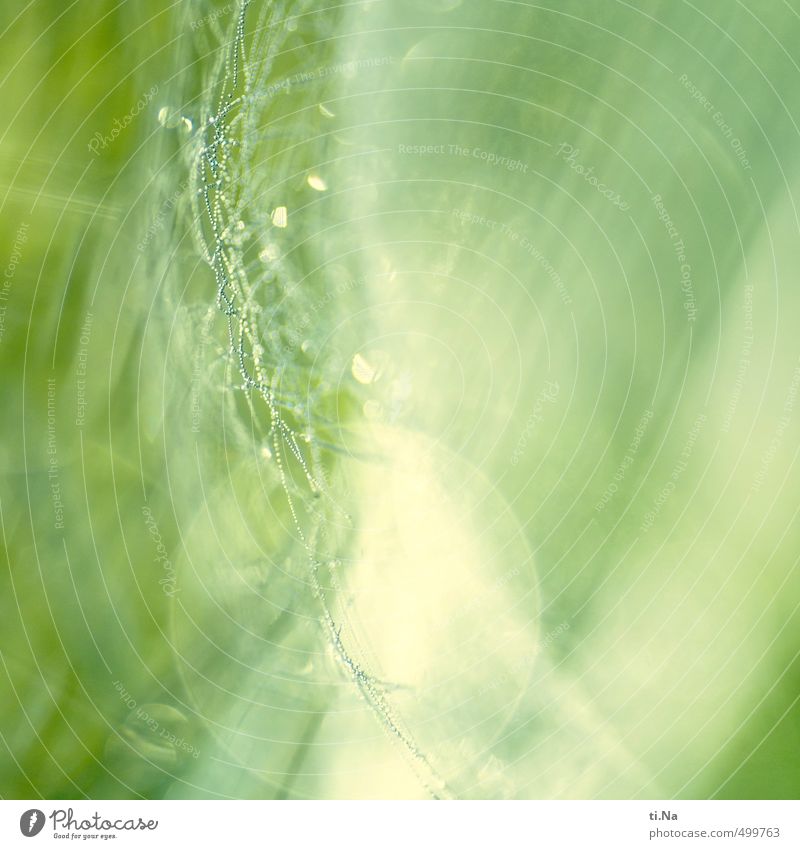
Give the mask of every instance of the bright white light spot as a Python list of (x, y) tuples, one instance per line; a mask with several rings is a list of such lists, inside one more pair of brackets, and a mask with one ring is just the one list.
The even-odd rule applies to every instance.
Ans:
[(271, 220), (274, 226), (281, 228), (286, 228), (288, 223), (288, 212), (287, 207), (281, 206), (274, 209), (271, 216)]
[(351, 368), (351, 372), (353, 376), (358, 382), (366, 385), (370, 384), (376, 380), (378, 375), (378, 369), (374, 366), (361, 354), (356, 354), (353, 358)]

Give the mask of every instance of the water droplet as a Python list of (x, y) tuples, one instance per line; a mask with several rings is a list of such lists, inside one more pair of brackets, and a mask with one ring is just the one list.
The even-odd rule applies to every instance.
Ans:
[(335, 113), (334, 113), (323, 104), (321, 102), (318, 107), (320, 112), (324, 117), (331, 118), (335, 117)]
[(273, 455), (271, 450), (268, 445), (264, 445), (261, 449), (261, 454), (262, 458), (268, 461), (272, 459)]
[(327, 190), (327, 183), (319, 176), (315, 174), (310, 174), (307, 178), (307, 182), (310, 187), (315, 190), (319, 192), (323, 192)]
[(237, 230), (242, 231), (245, 229), (245, 225), (244, 221), (240, 220), (238, 220), (236, 226)]
[(308, 354), (312, 348), (312, 344), (310, 340), (306, 338), (301, 344), (301, 350), (304, 354)]
[(273, 225), (279, 228), (286, 228), (288, 223), (288, 211), (286, 206), (279, 206), (272, 211), (271, 220)]

